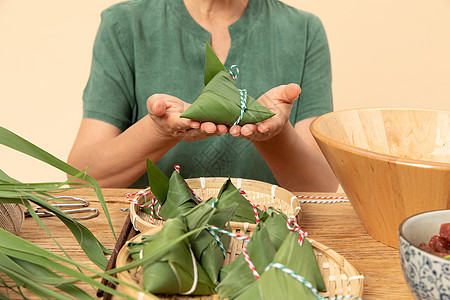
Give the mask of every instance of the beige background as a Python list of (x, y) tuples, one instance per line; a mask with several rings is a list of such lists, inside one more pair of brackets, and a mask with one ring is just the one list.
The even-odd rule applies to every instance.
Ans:
[[(285, 0), (289, 4), (318, 15), (323, 22), (329, 39), (332, 61), (335, 110), (369, 107), (408, 107), (450, 110), (450, 0), (421, 1), (417, 0), (339, 0), (306, 1), (302, 0)], [(81, 95), (89, 73), (93, 41), (99, 24), (101, 11), (118, 0), (89, 0), (68, 1), (46, 0), (0, 0), (0, 125), (18, 134), (43, 148), (63, 160), (67, 158), (81, 118), (82, 108)], [(64, 174), (0, 145), (0, 168), (13, 177), (24, 182), (65, 180)]]

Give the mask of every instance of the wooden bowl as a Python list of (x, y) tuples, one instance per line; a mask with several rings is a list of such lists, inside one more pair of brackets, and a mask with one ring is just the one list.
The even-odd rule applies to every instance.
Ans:
[(387, 109), (364, 109), (333, 112), (317, 118), (311, 125), (310, 129), (367, 231), (374, 238), (390, 246), (398, 248), (398, 227), (402, 220), (414, 214), (426, 211), (450, 208), (450, 111), (423, 110), (417, 109)]

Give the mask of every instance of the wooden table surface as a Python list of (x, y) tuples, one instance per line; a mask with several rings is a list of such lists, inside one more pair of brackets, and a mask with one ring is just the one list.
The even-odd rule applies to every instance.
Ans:
[[(306, 203), (301, 204), (302, 209), (301, 228), (309, 233), (309, 237), (331, 248), (349, 261), (357, 270), (360, 274), (364, 275), (364, 286), (363, 299), (414, 299), (407, 286), (402, 273), (398, 251), (377, 241), (367, 234), (349, 202), (328, 204)], [(66, 227), (58, 220), (52, 217), (43, 219), (45, 224), (63, 247), (74, 260), (84, 263), (88, 266), (95, 267), (86, 257)], [(130, 206), (124, 193), (136, 191), (125, 189), (102, 189), (117, 237), (129, 212), (120, 211)], [(60, 254), (62, 253), (57, 246), (39, 226), (30, 218), (26, 218), (23, 228), (19, 236), (42, 247)], [(112, 250), (116, 244), (114, 239), (103, 212), (99, 216), (93, 219), (81, 222), (90, 229), (103, 245)], [(91, 206), (101, 210), (99, 203), (92, 191), (86, 190), (73, 190), (66, 193), (72, 196), (81, 197), (90, 202)], [(303, 193), (293, 193), (297, 195), (343, 196), (343, 194), (325, 194)], [(87, 286), (88, 292), (95, 296), (97, 291)], [(14, 295), (10, 294), (7, 296), (14, 300)], [(5, 295), (5, 291), (0, 288), (0, 293)]]

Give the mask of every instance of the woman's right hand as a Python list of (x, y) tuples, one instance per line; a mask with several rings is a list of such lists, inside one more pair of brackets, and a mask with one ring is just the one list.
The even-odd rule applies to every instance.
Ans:
[(193, 141), (205, 139), (210, 136), (227, 134), (228, 130), (227, 126), (223, 125), (217, 125), (211, 122), (202, 122), (179, 117), (190, 105), (176, 97), (164, 94), (154, 94), (147, 99), (147, 106), (149, 115), (153, 122), (156, 130), (160, 133), (162, 137), (174, 137), (180, 140), (187, 141)]

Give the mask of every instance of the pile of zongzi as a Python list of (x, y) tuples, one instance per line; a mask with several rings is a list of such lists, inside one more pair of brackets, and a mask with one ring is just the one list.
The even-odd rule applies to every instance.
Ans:
[[(143, 265), (143, 289), (151, 293), (159, 294), (209, 295), (218, 293), (221, 298), (236, 299), (289, 299), (294, 296), (299, 299), (316, 299), (316, 292), (325, 290), (325, 286), (311, 245), (301, 231), (291, 226), (292, 222), (283, 212), (271, 207), (263, 211), (255, 208), (228, 179), (224, 184), (217, 196), (204, 201), (196, 196), (178, 172), (174, 171), (169, 180), (151, 161), (147, 161), (150, 186), (160, 206), (159, 214), (153, 210), (154, 217), (166, 220), (160, 231), (154, 235), (142, 237), (142, 242), (128, 242), (130, 255), (135, 260), (146, 257), (172, 240), (191, 232), (196, 231), (156, 259)], [(223, 266), (231, 238), (237, 238), (232, 232), (230, 221), (257, 223), (251, 238), (246, 237), (242, 251), (229, 265)], [(297, 279), (290, 274), (286, 270), (297, 275)], [(298, 281), (298, 277), (303, 278), (305, 282)]]

